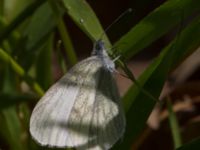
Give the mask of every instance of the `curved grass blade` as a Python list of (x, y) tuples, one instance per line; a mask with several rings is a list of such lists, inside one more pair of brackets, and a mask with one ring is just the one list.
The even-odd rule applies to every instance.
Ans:
[[(146, 47), (154, 41), (159, 38), (166, 33), (176, 25), (180, 23), (180, 19), (184, 19), (187, 18), (196, 12), (197, 12), (197, 14), (200, 9), (200, 1), (196, 0), (193, 1), (189, 0), (175, 0), (171, 1), (168, 1), (156, 9), (142, 20), (126, 34), (118, 41), (113, 46), (118, 48), (118, 53), (120, 53), (123, 57), (127, 59), (133, 56), (144, 48)], [(184, 16), (181, 16), (183, 12)]]
[[(180, 60), (187, 56), (189, 52), (194, 51), (198, 47), (200, 43), (200, 39), (195, 37), (200, 37), (200, 17), (198, 17), (183, 31), (177, 41), (172, 42), (172, 44), (165, 48), (159, 56), (144, 72), (139, 79), (140, 85), (142, 85), (144, 89), (150, 92), (154, 97), (158, 98), (168, 74), (169, 69), (170, 69), (180, 62)], [(122, 143), (115, 147), (115, 149), (129, 149), (132, 142), (136, 138), (143, 128), (156, 102), (142, 93), (137, 87), (133, 85), (124, 96), (125, 107), (127, 112), (127, 126), (125, 135)], [(170, 46), (175, 45), (174, 48)]]

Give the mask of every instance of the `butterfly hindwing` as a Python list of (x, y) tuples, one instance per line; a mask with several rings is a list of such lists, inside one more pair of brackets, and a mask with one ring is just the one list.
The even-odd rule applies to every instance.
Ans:
[(85, 147), (91, 148), (96, 146), (101, 148), (110, 147), (122, 136), (125, 124), (123, 113), (120, 105), (118, 92), (113, 78), (111, 72), (105, 68), (101, 59), (95, 55), (82, 61), (73, 67), (67, 74), (51, 87), (38, 103), (34, 109), (31, 117), (30, 126), (30, 130), (31, 134), (36, 141), (43, 145), (62, 147), (77, 147), (81, 149)]
[(89, 135), (90, 139), (85, 147), (80, 148), (82, 149), (93, 150), (107, 150), (123, 135), (125, 127), (125, 119), (124, 114), (122, 109), (118, 92), (115, 81), (110, 71), (105, 69), (106, 68), (101, 68), (97, 71), (99, 72), (98, 74), (100, 77), (97, 84), (96, 90), (95, 101), (93, 105), (92, 118), (90, 125), (90, 130)]

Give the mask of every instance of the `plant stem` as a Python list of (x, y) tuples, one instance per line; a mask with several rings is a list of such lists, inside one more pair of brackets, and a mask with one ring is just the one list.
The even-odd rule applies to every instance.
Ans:
[(49, 0), (49, 3), (54, 13), (55, 19), (57, 23), (57, 28), (58, 26), (59, 33), (62, 39), (63, 44), (70, 64), (74, 65), (77, 61), (77, 57), (74, 50), (73, 45), (69, 36), (68, 31), (66, 27), (62, 18), (62, 16), (58, 6), (57, 7), (57, 3), (53, 0)]
[(31, 77), (27, 75), (21, 66), (10, 56), (3, 50), (0, 47), (0, 59), (6, 63), (9, 63), (7, 64), (11, 65), (12, 68), (20, 77), (24, 78), (24, 79), (30, 86), (39, 96), (41, 96), (45, 93), (44, 92), (37, 82), (34, 81)]
[(172, 134), (174, 145), (174, 147), (175, 149), (181, 146), (182, 145), (180, 131), (176, 116), (173, 110), (171, 102), (169, 98), (167, 100), (167, 105), (169, 116), (169, 121)]

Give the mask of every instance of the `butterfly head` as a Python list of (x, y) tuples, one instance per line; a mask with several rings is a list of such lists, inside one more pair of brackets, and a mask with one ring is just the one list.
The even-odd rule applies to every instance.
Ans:
[(113, 61), (111, 60), (106, 51), (105, 45), (104, 41), (100, 39), (101, 40), (99, 40), (95, 42), (94, 47), (92, 53), (93, 56), (96, 56), (102, 60), (103, 64), (104, 67), (111, 72), (113, 72), (115, 69), (115, 65)]
[(95, 43), (94, 48), (95, 49), (98, 51), (103, 51), (101, 50), (105, 49), (105, 45), (103, 41), (104, 40), (99, 39), (101, 40), (99, 40)]
[(101, 56), (107, 56), (106, 49), (105, 48), (105, 44), (103, 40), (99, 39), (99, 40), (95, 42), (92, 53), (92, 55)]

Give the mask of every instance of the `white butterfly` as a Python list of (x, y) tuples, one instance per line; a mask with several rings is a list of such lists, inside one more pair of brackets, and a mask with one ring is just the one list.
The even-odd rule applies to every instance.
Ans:
[(51, 87), (36, 105), (32, 113), (30, 121), (30, 132), (32, 136), (39, 144), (51, 147), (74, 147), (83, 150), (106, 150), (112, 147), (123, 135), (125, 128), (125, 119), (123, 109), (122, 109), (118, 91), (112, 72), (116, 68), (113, 62), (106, 53), (103, 41), (99, 39), (95, 44), (92, 56), (78, 63), (70, 70), (56, 83)]

